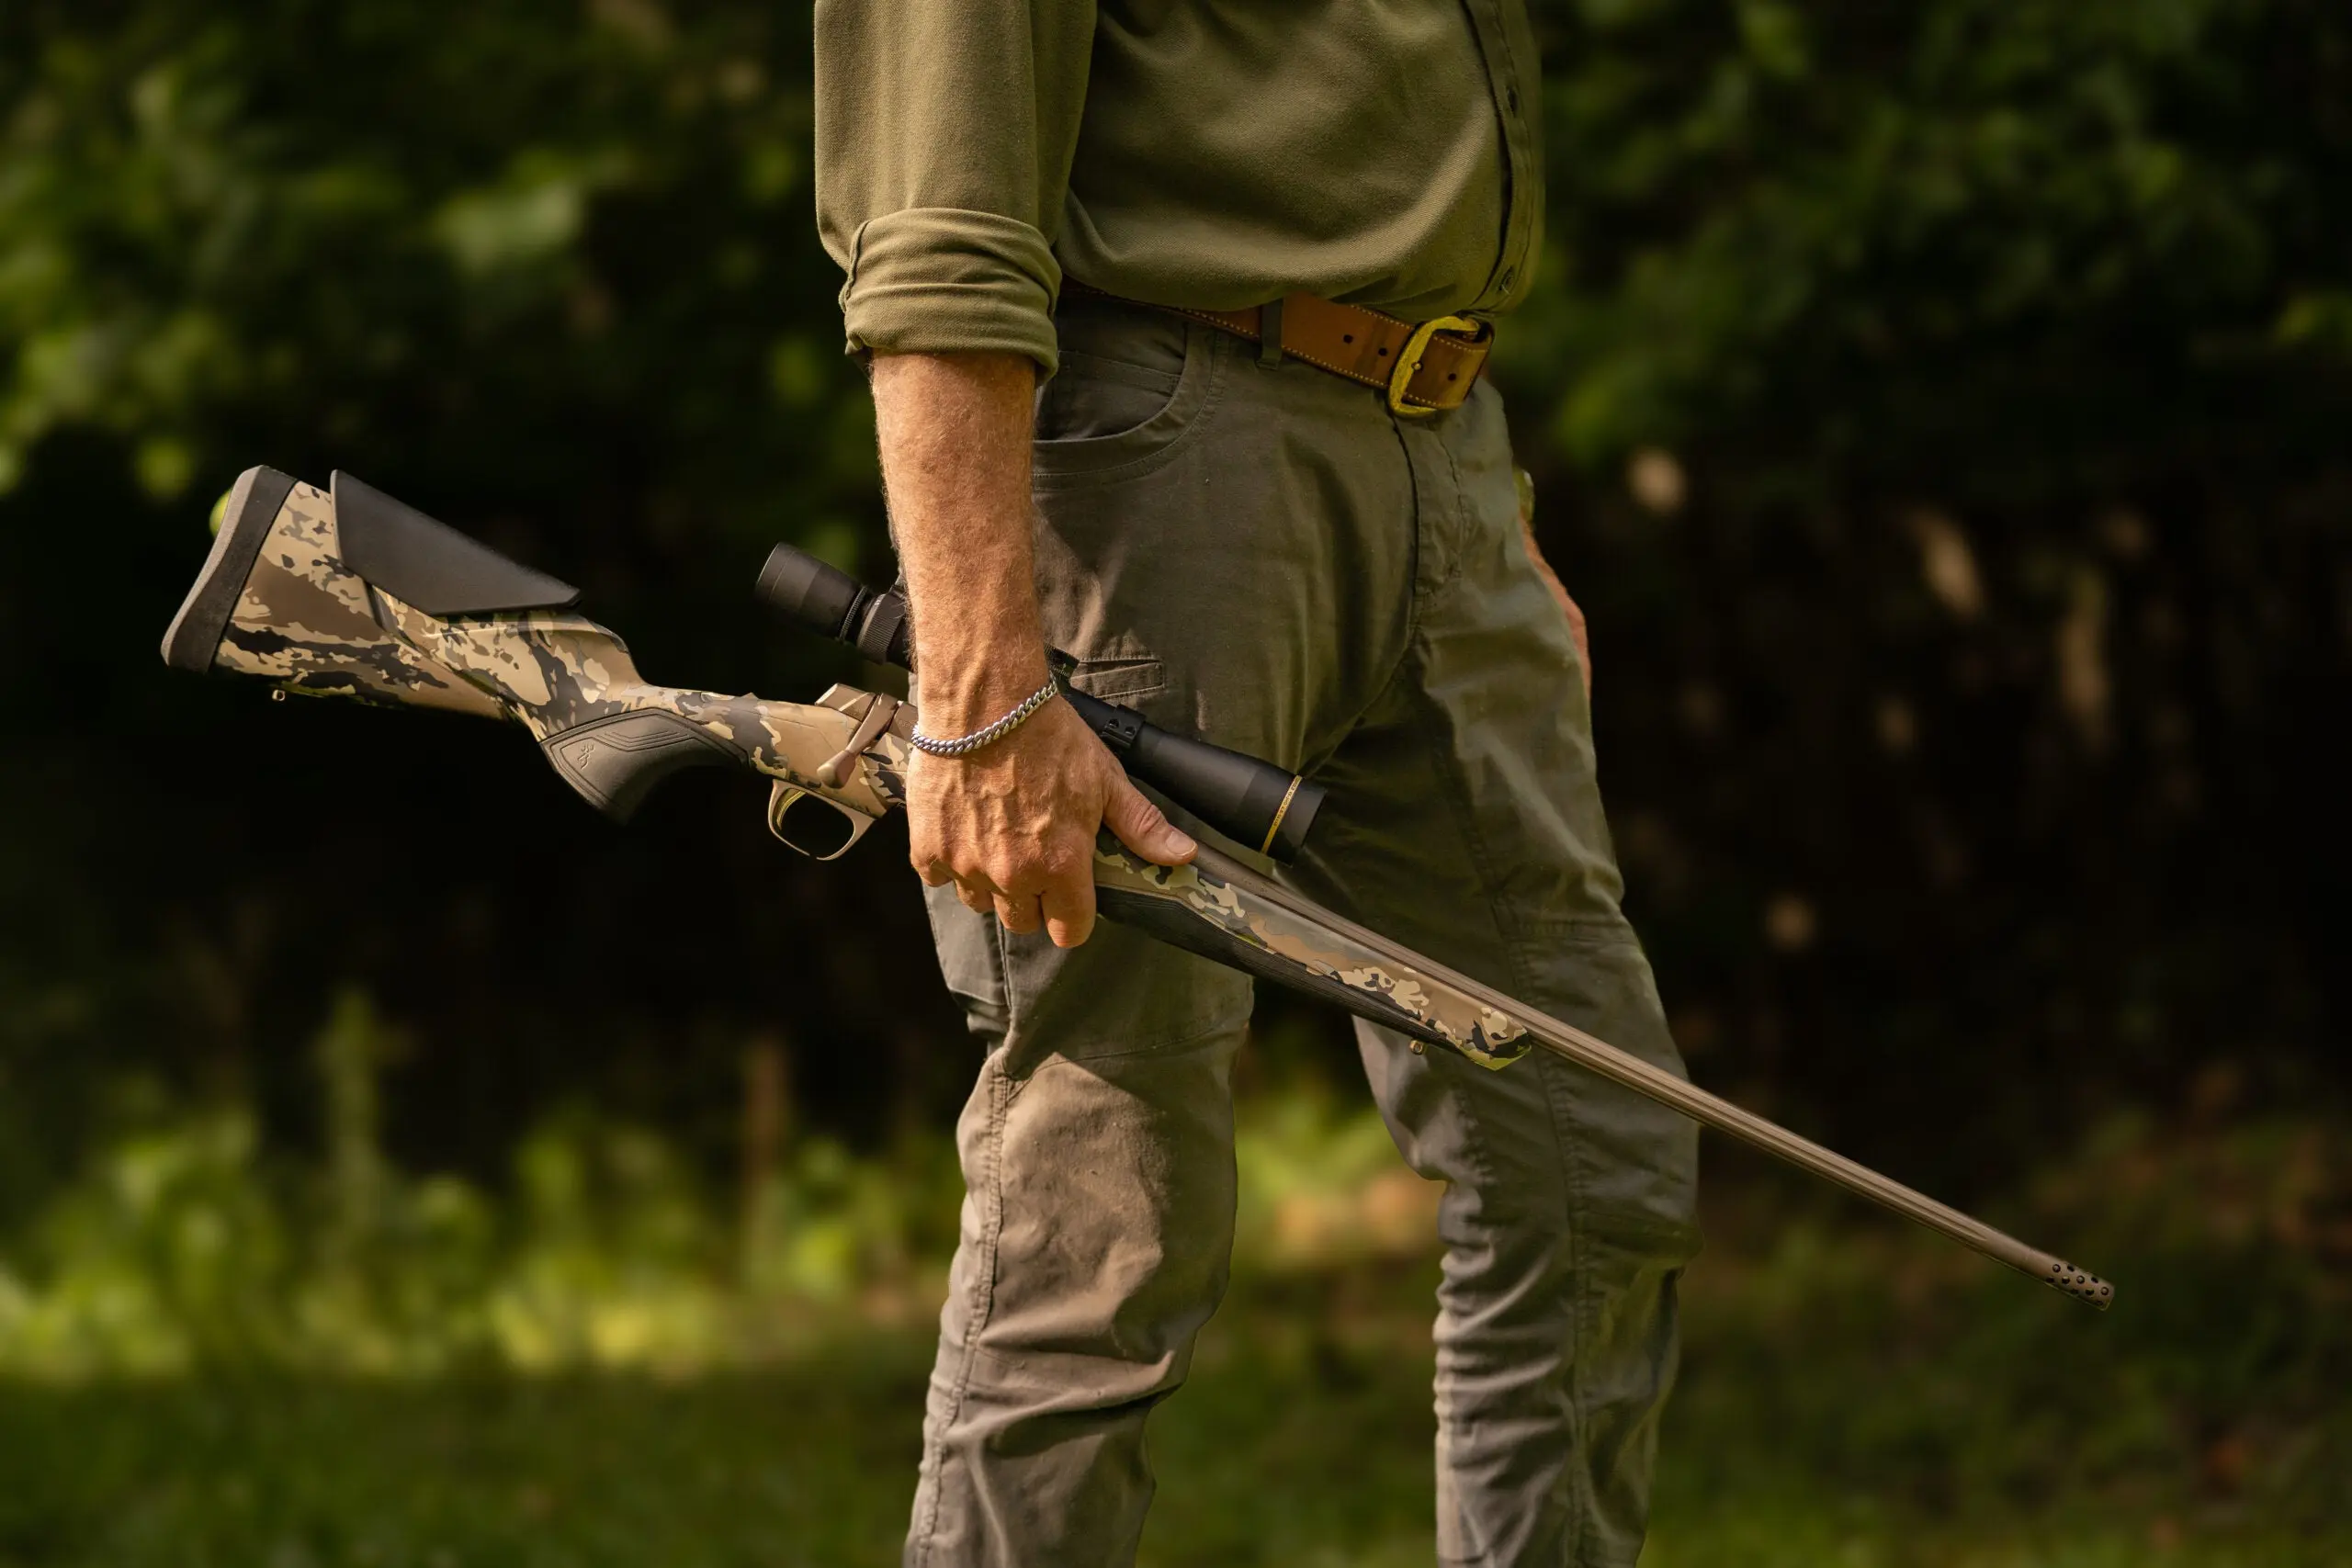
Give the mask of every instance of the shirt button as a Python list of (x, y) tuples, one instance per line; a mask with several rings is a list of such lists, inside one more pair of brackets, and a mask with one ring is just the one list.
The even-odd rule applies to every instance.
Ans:
[(1520, 107), (1520, 96), (1514, 87), (1507, 89), (1506, 102), (1509, 112), (1517, 113)]
[(1516, 277), (1516, 266), (1507, 266), (1498, 280), (1498, 288), (1506, 291), (1512, 286)]

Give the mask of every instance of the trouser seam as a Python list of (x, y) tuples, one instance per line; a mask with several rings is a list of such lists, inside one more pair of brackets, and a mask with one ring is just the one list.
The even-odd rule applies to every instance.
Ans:
[[(1592, 1292), (1585, 1287), (1588, 1271), (1587, 1226), (1579, 1221), (1587, 1208), (1582, 1166), (1577, 1156), (1576, 1110), (1563, 1103), (1563, 1077), (1548, 1061), (1533, 1064), (1544, 1073), (1541, 1080), (1561, 1163), (1567, 1213), (1562, 1218), (1567, 1232), (1574, 1342), (1567, 1356), (1568, 1426), (1578, 1462), (1589, 1467), (1585, 1427), (1584, 1348), (1593, 1341)], [(1593, 1520), (1584, 1506), (1585, 1492), (1576, 1484), (1577, 1469), (1567, 1466), (1562, 1470), (1563, 1505), (1567, 1517), (1568, 1565), (1589, 1561), (1588, 1538)]]
[[(1302, 773), (1312, 773), (1330, 760), (1346, 739), (1370, 715), (1382, 710), (1390, 694), (1396, 689), (1411, 661), (1414, 644), (1419, 629), (1421, 595), (1418, 588), (1419, 570), (1422, 558), (1420, 521), (1421, 497), (1412, 449), (1402, 423), (1392, 417), (1387, 423), (1405, 469), (1413, 508), (1404, 598), (1405, 623), (1397, 644), (1398, 653), (1386, 674), (1371, 688), (1371, 694), (1334, 729), (1334, 740), (1318, 753), (1302, 758)], [(1283, 874), (1279, 867), (1275, 874), (1280, 880)]]
[[(1449, 1099), (1457, 1108), (1466, 1134), (1464, 1149), (1475, 1172), (1481, 1190), (1494, 1190), (1498, 1184), (1497, 1168), (1490, 1153), (1487, 1132), (1477, 1113), (1474, 1097), (1463, 1090), (1459, 1072), (1438, 1069), (1433, 1063), (1433, 1070), (1439, 1070)], [(1471, 1561), (1484, 1568), (1492, 1568), (1495, 1554), (1476, 1518), (1462, 1506), (1458, 1488), (1448, 1488), (1448, 1495), (1453, 1497), (1457, 1528), (1472, 1538), (1475, 1554)], [(1446, 1451), (1451, 1458), (1454, 1451), (1453, 1445), (1448, 1443)]]
[[(1421, 625), (1421, 607), (1424, 602), (1434, 602), (1453, 589), (1465, 574), (1473, 514), (1472, 502), (1463, 480), (1458, 458), (1440, 430), (1432, 430), (1428, 434), (1443, 460), (1452, 502), (1444, 521), (1452, 525), (1446, 543), (1450, 556), (1442, 577), (1430, 583), (1425, 592), (1419, 587), (1422, 558), (1420, 547), (1426, 536), (1421, 526), (1420, 486), (1417, 473), (1413, 488), (1415, 502), (1415, 549), (1412, 581), (1415, 585), (1408, 610), (1407, 646), (1410, 646)], [(1405, 446), (1408, 468), (1414, 467), (1411, 446), (1401, 422), (1395, 422), (1399, 439)]]
[(1389, 424), (1406, 468), (1408, 486), (1413, 503), (1405, 599), (1406, 622), (1399, 646), (1399, 656), (1383, 690), (1393, 685), (1409, 661), (1421, 622), (1422, 596), (1418, 588), (1423, 555), (1422, 502), (1420, 481), (1410, 439), (1401, 421), (1391, 418)]
[[(1573, 1153), (1574, 1112), (1564, 1115), (1555, 1079), (1545, 1060), (1530, 1061), (1526, 1070), (1538, 1071), (1560, 1167), (1565, 1211), (1559, 1217), (1566, 1235), (1574, 1343), (1566, 1358), (1569, 1439), (1576, 1461), (1585, 1459), (1583, 1347), (1590, 1342), (1589, 1292), (1581, 1288), (1587, 1273), (1586, 1226), (1577, 1221), (1587, 1207), (1580, 1167)], [(1450, 786), (1443, 791), (1468, 853), (1479, 893), (1496, 927), (1515, 992), (1524, 998), (1537, 994), (1528, 943), (1498, 895), (1491, 854), (1479, 832), (1469, 784), (1441, 739), (1445, 727), (1431, 722), (1423, 726), (1432, 773)], [(1561, 1480), (1568, 1519), (1564, 1538), (1570, 1547), (1569, 1565), (1582, 1560), (1590, 1520), (1581, 1505), (1573, 1463), (1562, 1466)], [(1494, 1181), (1472, 1100), (1452, 1085), (1477, 1145), (1483, 1179), (1490, 1187)], [(1492, 1555), (1481, 1541), (1481, 1554)]]
[(1431, 587), (1430, 597), (1433, 599), (1453, 587), (1463, 577), (1466, 569), (1472, 513), (1470, 502), (1463, 483), (1459, 462), (1450, 444), (1440, 434), (1435, 436), (1439, 449), (1445, 458), (1453, 502), (1452, 560), (1445, 579)]
[[(947, 1438), (961, 1418), (978, 1359), (976, 1339), (985, 1329), (993, 1307), (1003, 1214), (1002, 1177), (1003, 1135), (1010, 1104), (1020, 1088), (1001, 1069), (1009, 1043), (993, 1052), (981, 1069), (989, 1080), (989, 1118), (984, 1144), (986, 1197), (981, 1229), (976, 1300), (968, 1305), (960, 1331), (957, 1373), (942, 1418), (929, 1442), (932, 1473), (929, 1504), (917, 1543), (918, 1562), (929, 1562), (947, 1485)], [(1011, 1031), (1011, 998), (1009, 967), (999, 927), (995, 947), (1001, 990), (1008, 998), (1008, 1037)]]

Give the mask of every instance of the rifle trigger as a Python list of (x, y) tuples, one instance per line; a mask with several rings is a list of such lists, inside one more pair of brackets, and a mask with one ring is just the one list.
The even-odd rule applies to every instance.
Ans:
[(827, 788), (841, 788), (847, 780), (856, 760), (889, 726), (900, 705), (897, 698), (876, 693), (871, 697), (864, 717), (845, 747), (820, 767), (816, 776)]

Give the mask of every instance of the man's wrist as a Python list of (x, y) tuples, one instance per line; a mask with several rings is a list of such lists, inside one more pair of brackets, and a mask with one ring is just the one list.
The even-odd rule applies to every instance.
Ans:
[(926, 723), (917, 728), (910, 738), (914, 749), (938, 758), (958, 758), (984, 750), (1015, 732), (1038, 714), (1061, 693), (1057, 680), (1049, 677), (1012, 706), (983, 725), (961, 732), (939, 730)]
[(1031, 643), (1015, 649), (986, 649), (940, 654), (920, 643), (922, 728), (926, 734), (944, 738), (970, 733), (1000, 718), (1046, 685), (1050, 671), (1040, 643)]

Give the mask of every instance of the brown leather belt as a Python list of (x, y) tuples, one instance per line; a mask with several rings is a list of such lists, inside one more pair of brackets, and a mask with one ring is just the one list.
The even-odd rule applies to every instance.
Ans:
[(1385, 393), (1389, 408), (1401, 417), (1424, 417), (1462, 405), (1483, 373), (1493, 341), (1492, 325), (1451, 316), (1416, 324), (1363, 307), (1333, 302), (1307, 294), (1290, 294), (1275, 304), (1229, 311), (1215, 311), (1128, 300), (1065, 277), (1063, 293), (1181, 315), (1261, 344), (1264, 361), (1291, 357)]

